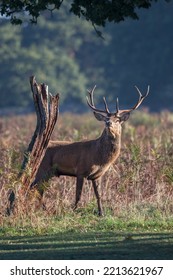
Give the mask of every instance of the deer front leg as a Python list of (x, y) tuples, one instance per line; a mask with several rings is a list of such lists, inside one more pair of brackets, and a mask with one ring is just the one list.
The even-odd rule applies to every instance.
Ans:
[(98, 214), (99, 216), (103, 216), (102, 206), (100, 196), (98, 191), (99, 185), (100, 180), (96, 179), (98, 180), (92, 180), (92, 183), (94, 190), (95, 195), (97, 200), (98, 208)]
[(73, 209), (74, 211), (77, 207), (79, 201), (81, 197), (82, 190), (84, 179), (83, 177), (79, 176), (77, 177), (76, 190), (76, 197), (75, 204)]

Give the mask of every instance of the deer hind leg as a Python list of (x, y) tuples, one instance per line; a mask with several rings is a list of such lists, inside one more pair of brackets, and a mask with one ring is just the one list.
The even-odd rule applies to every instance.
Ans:
[(84, 179), (83, 177), (79, 176), (78, 178), (77, 176), (76, 191), (76, 197), (75, 204), (73, 209), (74, 211), (77, 207), (79, 201), (81, 197), (82, 190)]
[(98, 191), (99, 185), (99, 180), (92, 180), (92, 183), (94, 190), (95, 195), (97, 200), (98, 208), (98, 215), (101, 216), (103, 215), (102, 206), (100, 196)]

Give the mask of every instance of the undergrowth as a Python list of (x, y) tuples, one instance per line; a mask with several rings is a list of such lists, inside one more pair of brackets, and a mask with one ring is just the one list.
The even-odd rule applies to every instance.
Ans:
[[(37, 203), (33, 200), (28, 199), (27, 203), (22, 201), (19, 194), (20, 184), (17, 178), (24, 151), (30, 140), (35, 127), (35, 115), (4, 118), (0, 118), (0, 235), (17, 235), (52, 234), (60, 232), (116, 231), (171, 231), (173, 227), (173, 136), (173, 115), (168, 112), (163, 112), (159, 114), (150, 114), (146, 112), (136, 112), (124, 126), (122, 136), (122, 147), (120, 156), (116, 163), (114, 163), (108, 172), (103, 176), (100, 191), (104, 209), (105, 216), (100, 219), (97, 215), (97, 207), (92, 188), (91, 183), (86, 181), (83, 189), (82, 198), (78, 209), (73, 213), (72, 208), (75, 196), (75, 178), (67, 177), (54, 178), (46, 184), (46, 190), (44, 196), (44, 201), (47, 211), (37, 207)], [(80, 115), (63, 114), (60, 118), (53, 134), (53, 139), (77, 141), (83, 139), (92, 139), (98, 137), (102, 130), (102, 126), (90, 114)], [(17, 197), (15, 210), (11, 216), (6, 216), (7, 200), (9, 189), (13, 189), (16, 193)]]

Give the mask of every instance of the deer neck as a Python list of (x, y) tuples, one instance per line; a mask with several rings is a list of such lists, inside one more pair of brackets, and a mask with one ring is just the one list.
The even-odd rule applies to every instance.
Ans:
[(115, 128), (106, 127), (103, 131), (99, 139), (99, 145), (102, 151), (100, 151), (100, 152), (105, 160), (106, 161), (111, 162), (115, 161), (118, 157), (120, 152), (121, 144), (121, 127), (120, 125)]

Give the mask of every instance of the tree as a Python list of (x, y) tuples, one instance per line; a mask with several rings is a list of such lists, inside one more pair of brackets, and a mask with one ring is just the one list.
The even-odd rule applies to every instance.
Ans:
[[(105, 26), (106, 22), (119, 22), (129, 17), (133, 19), (138, 19), (138, 9), (143, 8), (147, 9), (151, 7), (152, 2), (157, 2), (158, 0), (102, 0), (103, 1), (97, 0), (73, 0), (71, 2), (70, 11), (78, 17), (82, 17), (91, 22), (94, 26), (96, 25), (101, 26)], [(36, 23), (38, 18), (43, 11), (48, 10), (52, 12), (55, 10), (59, 10), (63, 3), (63, 0), (25, 0), (27, 1), (15, 0), (12, 1), (8, 0), (0, 0), (0, 12), (2, 16), (9, 17), (13, 24), (21, 24), (25, 18), (29, 19), (32, 22)], [(165, 0), (166, 2), (170, 2), (172, 0)]]
[(131, 20), (128, 20), (117, 25), (111, 24), (105, 28), (105, 32), (110, 32), (112, 40), (108, 46), (103, 57), (104, 61), (105, 70), (104, 74), (107, 80), (106, 91), (112, 93), (117, 91), (120, 96), (121, 104), (132, 104), (133, 92), (133, 85), (136, 84), (142, 89), (144, 89), (148, 83), (151, 87), (151, 94), (145, 104), (150, 107), (151, 110), (159, 110), (164, 108), (168, 108), (172, 110), (173, 94), (173, 83), (171, 73), (173, 66), (173, 62), (170, 58), (173, 47), (172, 34), (171, 27), (173, 23), (172, 12), (173, 14), (173, 3), (170, 3), (168, 12), (167, 5), (161, 1), (157, 5), (153, 6), (147, 14), (143, 11), (140, 12), (140, 21), (137, 23)]
[(42, 15), (36, 25), (29, 24), (15, 25), (11, 25), (9, 19), (0, 18), (0, 58), (0, 110), (4, 107), (20, 107), (29, 109), (33, 105), (32, 98), (27, 86), (29, 76), (34, 75), (40, 80), (50, 85), (50, 92), (56, 92), (57, 89), (61, 93), (60, 110), (80, 111), (87, 108), (85, 99), (86, 89), (98, 85), (96, 98), (100, 98), (105, 95), (110, 105), (117, 95), (118, 95), (122, 106), (131, 106), (135, 97), (133, 93), (133, 85), (138, 85), (141, 89), (145, 89), (148, 84), (151, 86), (151, 94), (145, 104), (152, 110), (158, 110), (164, 107), (170, 108), (173, 101), (173, 97), (172, 92), (173, 88), (172, 75), (173, 61), (171, 61), (173, 45), (172, 36), (173, 14), (173, 2), (166, 4), (162, 1), (153, 6), (147, 11), (141, 9), (139, 22), (129, 19), (118, 24), (109, 23), (104, 29), (104, 34), (105, 40), (98, 39), (90, 23), (70, 14), (68, 2), (65, 2), (59, 11), (55, 11), (51, 18), (48, 10)]
[(57, 120), (59, 108), (59, 93), (54, 96), (48, 92), (48, 86), (44, 84), (37, 84), (35, 77), (30, 77), (31, 91), (32, 89), (34, 103), (37, 116), (37, 123), (36, 128), (26, 153), (24, 154), (24, 158), (20, 175), (22, 183), (24, 187), (25, 192), (27, 193), (31, 186), (34, 181), (35, 177), (41, 162), (45, 154), (50, 138)]
[[(0, 18), (1, 25), (0, 34), (1, 39), (0, 46), (1, 46), (0, 51), (1, 58), (0, 65), (0, 108), (4, 107), (19, 106), (25, 107), (33, 106), (33, 104), (30, 92), (26, 86), (29, 76), (34, 75), (38, 77), (38, 80), (42, 80), (46, 83), (50, 85), (50, 91), (55, 92), (58, 85), (58, 91), (62, 92), (61, 99), (61, 104), (69, 95), (70, 97), (69, 102), (73, 100), (80, 102), (85, 102), (85, 98), (87, 78), (81, 70), (76, 58), (76, 54), (81, 46), (85, 41), (88, 42), (98, 41), (96, 37), (91, 35), (93, 33), (93, 28), (85, 21), (82, 25), (78, 24), (80, 20), (68, 15), (67, 14), (67, 6), (64, 5), (59, 13), (56, 11), (51, 19), (46, 11), (40, 19), (37, 25), (32, 25), (28, 24), (19, 26), (11, 26), (8, 19)], [(68, 21), (68, 24), (63, 24)]]
[[(26, 200), (27, 196), (30, 192), (40, 165), (45, 153), (52, 133), (58, 117), (59, 107), (59, 93), (54, 96), (48, 91), (48, 86), (44, 84), (37, 84), (34, 75), (30, 79), (31, 91), (32, 89), (34, 103), (37, 117), (37, 122), (34, 134), (30, 142), (27, 150), (24, 155), (24, 159), (22, 165), (21, 170), (17, 178), (20, 179), (22, 185), (19, 192), (21, 196), (20, 199), (24, 200), (22, 204), (26, 206)], [(8, 204), (6, 214), (10, 215), (14, 208), (15, 198), (15, 193), (13, 190), (9, 190), (8, 199)]]

